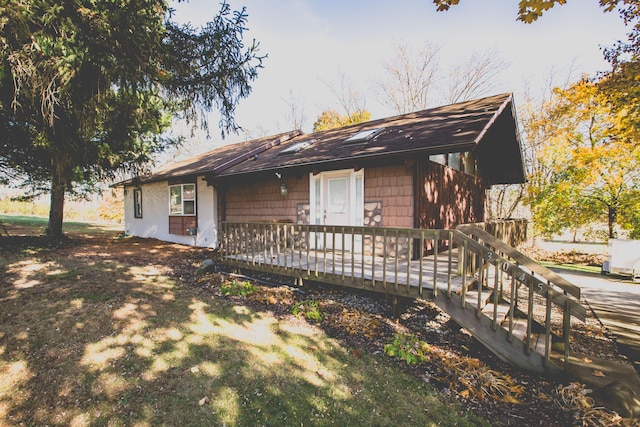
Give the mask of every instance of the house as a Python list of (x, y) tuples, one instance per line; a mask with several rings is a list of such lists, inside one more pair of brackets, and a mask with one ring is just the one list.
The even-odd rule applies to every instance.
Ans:
[(512, 94), (503, 94), (310, 134), (294, 131), (222, 147), (161, 169), (148, 176), (134, 178), (119, 184), (125, 187), (125, 228), (127, 234), (204, 247), (218, 247), (218, 231), (222, 221), (261, 222), (284, 222), (301, 224), (356, 225), (402, 228), (452, 228), (459, 224), (484, 221), (486, 191), (491, 185), (521, 183), (525, 181), (522, 152)]

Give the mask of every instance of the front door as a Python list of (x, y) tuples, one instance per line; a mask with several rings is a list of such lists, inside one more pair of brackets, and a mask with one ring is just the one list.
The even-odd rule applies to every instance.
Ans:
[(345, 176), (325, 176), (323, 180), (324, 193), (323, 208), (323, 225), (351, 225), (349, 208), (350, 204), (349, 178), (348, 174)]
[[(315, 176), (311, 175), (310, 184), (311, 200), (311, 223), (320, 225), (337, 226), (363, 225), (364, 201), (363, 196), (364, 192), (363, 171), (348, 170), (325, 172)], [(334, 237), (332, 233), (318, 234), (312, 238), (312, 246), (318, 249), (323, 248), (326, 243), (327, 248), (334, 248)], [(335, 249), (342, 249), (342, 234), (335, 233)], [(345, 250), (351, 250), (351, 234), (344, 234)], [(357, 236), (356, 250), (359, 246), (360, 240)]]

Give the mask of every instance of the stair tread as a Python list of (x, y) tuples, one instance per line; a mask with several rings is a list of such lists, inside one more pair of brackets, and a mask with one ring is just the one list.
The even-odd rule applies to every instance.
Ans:
[[(475, 290), (470, 290), (465, 293), (465, 301), (475, 306), (477, 305), (479, 291)], [(491, 300), (492, 294), (492, 290), (482, 290), (482, 297), (481, 302), (483, 307), (487, 305), (487, 303)]]
[[(514, 318), (513, 330), (512, 331), (513, 336), (520, 340), (520, 341), (525, 342), (527, 333), (527, 318)], [(541, 354), (544, 354), (545, 348), (545, 334), (535, 332), (531, 332), (530, 348), (535, 351)], [(507, 318), (503, 322), (503, 327), (508, 330), (509, 328), (509, 322)]]
[[(499, 324), (503, 322), (510, 310), (510, 306), (506, 304), (502, 304), (498, 303), (497, 306), (497, 321)], [(488, 302), (482, 310), (482, 313), (489, 317), (493, 319), (494, 312), (494, 308), (496, 305), (492, 302)]]

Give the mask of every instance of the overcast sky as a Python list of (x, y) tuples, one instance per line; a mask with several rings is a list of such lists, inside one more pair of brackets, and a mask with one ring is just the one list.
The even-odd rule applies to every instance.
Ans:
[[(407, 44), (417, 49), (426, 42), (441, 46), (441, 68), (446, 69), (474, 53), (495, 49), (509, 65), (496, 83), (495, 93), (514, 92), (517, 105), (528, 85), (533, 90), (541, 90), (552, 69), (563, 79), (572, 67), (576, 79), (583, 73), (592, 75), (607, 68), (600, 48), (623, 38), (627, 30), (616, 13), (604, 13), (597, 0), (572, 0), (547, 12), (539, 21), (529, 25), (516, 21), (517, 0), (465, 0), (447, 12), (437, 12), (431, 0), (228, 0), (233, 10), (247, 6), (249, 31), (245, 33), (246, 40), (256, 39), (260, 42), (261, 52), (268, 55), (249, 98), (241, 101), (236, 117), (239, 124), (247, 130), (246, 135), (228, 137), (223, 143), (216, 128), (211, 131), (212, 138), (203, 144), (209, 149), (231, 142), (289, 130), (287, 99), (292, 94), (304, 108), (307, 119), (302, 130), (310, 132), (314, 121), (323, 110), (337, 107), (337, 102), (327, 88), (327, 82), (337, 82), (340, 72), (350, 79), (355, 87), (366, 96), (366, 106), (374, 119), (394, 115), (393, 111), (378, 101), (372, 82), (384, 78), (383, 62), (392, 60), (397, 44)], [(200, 26), (220, 9), (218, 0), (191, 0), (187, 3), (172, 3), (177, 10), (176, 19)]]

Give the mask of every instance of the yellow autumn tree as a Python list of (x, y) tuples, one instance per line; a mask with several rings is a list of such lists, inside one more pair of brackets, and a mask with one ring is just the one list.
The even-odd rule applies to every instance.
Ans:
[(342, 115), (334, 110), (325, 110), (319, 116), (314, 124), (314, 132), (332, 129), (354, 124), (370, 121), (371, 115), (367, 110), (358, 110), (348, 115)]
[(576, 229), (590, 223), (602, 220), (608, 222), (608, 237), (616, 237), (616, 225), (631, 229), (633, 234), (637, 234), (640, 224), (636, 219), (640, 210), (640, 146), (623, 125), (626, 118), (620, 110), (614, 110), (600, 91), (597, 83), (585, 78), (566, 89), (555, 89), (553, 97), (528, 124), (528, 133), (536, 140), (533, 144), (536, 159), (530, 170), (528, 189), (528, 198), (537, 230), (546, 234), (554, 233), (566, 228)]

